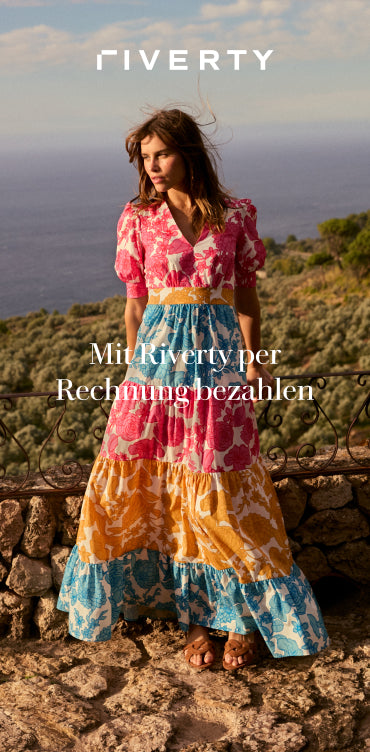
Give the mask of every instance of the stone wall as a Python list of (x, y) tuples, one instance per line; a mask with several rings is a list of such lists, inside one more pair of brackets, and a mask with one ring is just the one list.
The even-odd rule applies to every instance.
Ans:
[[(0, 636), (6, 634), (19, 640), (35, 633), (45, 639), (59, 639), (67, 635), (67, 615), (56, 609), (57, 594), (60, 586), (66, 561), (75, 542), (83, 495), (61, 497), (48, 491), (30, 497), (10, 498), (0, 502)], [(370, 584), (370, 545), (369, 541), (370, 493), (370, 481), (367, 475), (345, 477), (339, 474), (331, 477), (319, 476), (308, 480), (287, 478), (275, 483), (294, 557), (296, 561), (311, 582), (333, 575), (343, 576), (361, 585)]]

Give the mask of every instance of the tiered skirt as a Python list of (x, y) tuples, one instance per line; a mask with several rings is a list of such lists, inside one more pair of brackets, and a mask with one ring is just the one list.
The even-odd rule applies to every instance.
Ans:
[(328, 645), (328, 638), (321, 614), (308, 581), (293, 561), (273, 484), (261, 458), (254, 410), (241, 360), (242, 341), (231, 289), (222, 288), (166, 288), (151, 291), (137, 338), (136, 350), (111, 411), (101, 449), (93, 467), (83, 502), (77, 542), (68, 561), (58, 601), (58, 608), (69, 612), (69, 632), (82, 640), (100, 641), (109, 639), (121, 612), (126, 620), (135, 620), (141, 615), (176, 617), (185, 632), (191, 623), (242, 634), (258, 629), (274, 657), (314, 654)]

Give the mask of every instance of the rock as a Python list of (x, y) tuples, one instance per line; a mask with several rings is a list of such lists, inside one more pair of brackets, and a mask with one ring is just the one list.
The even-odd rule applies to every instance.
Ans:
[(56, 529), (56, 520), (49, 501), (42, 496), (33, 496), (30, 500), (27, 510), (26, 522), (21, 545), (22, 551), (28, 556), (36, 558), (41, 558), (45, 556), (50, 552)]
[(366, 537), (369, 533), (369, 525), (366, 519), (357, 509), (345, 508), (346, 509), (329, 510), (325, 510), (315, 513), (304, 522), (295, 532), (295, 536), (303, 543), (310, 544), (315, 543), (324, 544), (328, 546), (334, 546), (344, 542)]
[(77, 496), (70, 496), (65, 499), (62, 506), (58, 521), (58, 529), (62, 545), (71, 546), (75, 544), (76, 540), (83, 499), (83, 495)]
[(20, 554), (13, 559), (11, 571), (6, 581), (7, 586), (12, 589), (18, 594), (22, 596), (40, 596), (47, 592), (52, 586), (52, 571), (50, 566), (41, 561), (29, 558), (22, 554)]
[(7, 577), (8, 573), (8, 571), (4, 565), (0, 562), (0, 582), (1, 582)]
[(22, 726), (16, 725), (12, 719), (2, 710), (0, 708), (0, 749), (4, 752), (27, 752), (27, 747), (31, 747), (36, 743), (36, 738), (31, 731), (26, 731)]
[(84, 665), (75, 667), (60, 676), (60, 681), (72, 690), (74, 694), (82, 698), (89, 699), (97, 697), (108, 689), (108, 685), (107, 680), (108, 670), (102, 667), (92, 667)]
[(136, 715), (126, 715), (104, 724), (88, 735), (76, 745), (75, 752), (166, 752), (166, 744), (172, 733), (171, 723), (163, 716), (151, 715), (146, 716)]
[(353, 475), (349, 474), (351, 475), (347, 475), (347, 480), (351, 483), (352, 487), (357, 488), (361, 487), (369, 482), (369, 477), (365, 474)]
[(298, 752), (307, 745), (307, 740), (302, 733), (302, 726), (294, 722), (282, 723), (278, 723), (278, 715), (273, 713), (257, 712), (254, 708), (244, 714), (244, 723), (243, 740), (245, 747), (249, 752), (249, 749), (259, 751), (261, 748), (267, 752)]
[(309, 501), (309, 506), (316, 511), (320, 511), (326, 509), (343, 507), (352, 500), (352, 487), (348, 480), (342, 475), (338, 475), (330, 477), (319, 476), (314, 479), (311, 495)]
[(180, 752), (238, 752), (242, 749), (238, 746), (234, 746), (231, 741), (225, 740), (219, 740), (215, 742), (200, 744), (199, 741), (181, 748)]
[(291, 552), (292, 552), (293, 556), (294, 556), (299, 552), (303, 549), (302, 548), (300, 544), (296, 541), (290, 537), (288, 535), (288, 540)]
[(120, 638), (115, 644), (114, 637), (108, 645), (101, 643), (94, 643), (90, 658), (93, 664), (113, 667), (121, 669), (126, 669), (130, 667), (140, 659), (142, 658), (142, 653), (133, 640), (126, 638)]
[(347, 711), (337, 710), (330, 708), (318, 712), (308, 719), (305, 724), (305, 733), (311, 742), (310, 747), (317, 752), (337, 752), (340, 750), (350, 750), (354, 734), (354, 719), (351, 713)]
[(241, 683), (236, 685), (232, 677), (224, 676), (213, 678), (211, 683), (208, 682), (196, 689), (194, 693), (194, 698), (201, 708), (207, 707), (214, 708), (219, 708), (225, 711), (230, 711), (230, 709), (240, 709), (250, 705), (252, 700), (251, 691), (247, 684)]
[(32, 600), (28, 597), (23, 597), (9, 591), (0, 593), (0, 623), (7, 626), (10, 625), (10, 631), (9, 636), (14, 639), (23, 639), (28, 636), (32, 610)]
[(307, 682), (307, 686), (302, 686), (302, 678), (299, 674), (296, 678), (285, 677), (285, 681), (281, 681), (277, 676), (275, 680), (264, 685), (262, 695), (266, 712), (275, 712), (291, 718), (295, 718), (299, 719), (307, 714), (316, 704), (314, 692)]
[(56, 608), (57, 600), (57, 595), (51, 590), (41, 596), (36, 607), (33, 618), (35, 623), (39, 629), (41, 638), (45, 640), (58, 640), (66, 637), (68, 633), (68, 614), (60, 611)]
[(77, 698), (62, 687), (40, 676), (34, 675), (28, 678), (0, 684), (0, 706), (15, 726), (20, 725), (27, 731), (33, 733), (37, 740), (37, 749), (41, 749), (45, 752), (54, 752), (71, 748), (71, 740), (75, 739), (77, 734), (92, 728), (98, 722), (99, 716), (98, 712), (87, 702)]
[(21, 507), (17, 500), (8, 499), (0, 502), (0, 552), (7, 562), (11, 561), (13, 549), (20, 539), (24, 529), (24, 524), (21, 512)]
[(368, 482), (367, 484), (362, 486), (363, 487), (358, 488), (357, 493), (358, 504), (360, 508), (364, 512), (369, 515), (370, 513), (370, 483)]
[(156, 671), (151, 668), (147, 669), (142, 668), (135, 671), (127, 683), (121, 691), (109, 697), (104, 703), (104, 707), (110, 714), (119, 716), (123, 713), (151, 712), (156, 712), (170, 709), (173, 704), (189, 694), (188, 688), (184, 685), (182, 685), (172, 676), (169, 678), (159, 670)]
[(306, 505), (307, 494), (298, 484), (296, 481), (291, 478), (284, 478), (284, 479), (275, 483), (275, 487), (284, 518), (285, 526), (288, 531), (297, 527), (303, 515)]
[(295, 556), (295, 560), (298, 565), (311, 583), (329, 575), (332, 571), (328, 564), (325, 554), (318, 548), (314, 546), (307, 546)]
[(349, 668), (345, 669), (342, 665), (327, 664), (317, 665), (312, 667), (315, 683), (322, 697), (326, 702), (329, 698), (331, 703), (354, 713), (357, 706), (364, 701), (365, 697), (358, 677), (354, 668)]
[(361, 584), (370, 585), (370, 546), (366, 541), (360, 540), (346, 543), (328, 554), (328, 559), (331, 566), (338, 571), (345, 575), (350, 577), (355, 581)]
[(51, 550), (51, 563), (52, 571), (53, 583), (57, 590), (59, 590), (62, 582), (64, 572), (69, 556), (71, 552), (71, 548), (64, 546), (56, 545)]
[(364, 716), (360, 721), (358, 729), (358, 738), (365, 743), (364, 749), (369, 751), (370, 747), (370, 709), (368, 709)]

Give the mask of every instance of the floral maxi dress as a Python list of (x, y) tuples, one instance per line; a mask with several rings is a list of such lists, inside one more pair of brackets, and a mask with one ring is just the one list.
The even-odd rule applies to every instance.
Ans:
[(135, 352), (111, 410), (101, 449), (95, 462), (85, 494), (77, 541), (68, 559), (57, 607), (69, 612), (69, 632), (81, 640), (100, 641), (109, 639), (121, 612), (126, 620), (134, 620), (140, 615), (174, 615), (185, 632), (191, 623), (244, 634), (258, 629), (274, 657), (314, 654), (328, 645), (328, 637), (310, 585), (292, 557), (274, 487), (259, 452), (259, 441), (252, 400), (229, 397), (247, 386), (245, 373), (240, 366), (242, 340), (233, 298), (233, 287), (254, 287), (257, 269), (263, 265), (266, 251), (256, 231), (256, 210), (249, 199), (228, 201), (225, 230), (220, 234), (206, 225), (194, 247), (183, 237), (165, 201), (138, 211), (128, 202), (119, 220), (116, 271), (126, 284), (128, 297), (150, 295), (138, 333)]

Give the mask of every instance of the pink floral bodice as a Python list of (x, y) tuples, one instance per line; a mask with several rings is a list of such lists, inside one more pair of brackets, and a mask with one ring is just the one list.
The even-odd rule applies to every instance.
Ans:
[(131, 203), (127, 203), (118, 223), (117, 234), (118, 243), (115, 268), (120, 279), (126, 283), (127, 297), (139, 297), (147, 294), (149, 289), (168, 287), (207, 287), (216, 288), (253, 287), (256, 283), (256, 270), (262, 267), (265, 259), (266, 251), (256, 229), (256, 209), (249, 199), (230, 200), (227, 210), (225, 230), (221, 233), (211, 229), (206, 224), (194, 247), (186, 240), (176, 223), (166, 202), (156, 204), (138, 212)]

